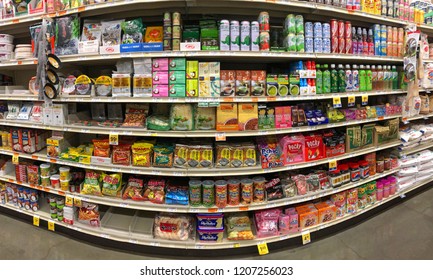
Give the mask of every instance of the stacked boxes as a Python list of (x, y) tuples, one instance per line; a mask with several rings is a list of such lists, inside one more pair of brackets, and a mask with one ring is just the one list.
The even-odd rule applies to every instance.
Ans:
[(168, 58), (156, 58), (158, 59), (153, 59), (152, 64), (152, 81), (153, 85), (152, 96), (155, 97), (168, 97), (169, 86), (168, 83), (169, 77), (168, 66), (169, 62)]
[(152, 60), (149, 58), (139, 59), (134, 59), (134, 64), (133, 87), (133, 97), (148, 97), (152, 96)]
[(187, 61), (186, 64), (186, 96), (189, 97), (198, 97), (199, 95), (199, 84), (198, 80), (199, 68), (199, 62), (197, 61)]
[(186, 87), (186, 58), (170, 58), (169, 63), (169, 97), (185, 97)]
[(198, 67), (199, 73), (199, 97), (215, 97), (220, 96), (220, 62), (200, 62)]

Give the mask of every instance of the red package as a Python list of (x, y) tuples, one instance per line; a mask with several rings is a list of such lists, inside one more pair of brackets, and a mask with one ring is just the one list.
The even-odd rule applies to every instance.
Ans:
[(325, 147), (323, 141), (322, 135), (318, 134), (313, 134), (311, 135), (305, 136), (305, 155), (304, 157), (305, 161), (313, 161), (323, 159), (326, 157), (325, 152)]
[(113, 146), (112, 159), (112, 163), (115, 164), (130, 165), (131, 157), (131, 145), (129, 144), (120, 144), (116, 146)]

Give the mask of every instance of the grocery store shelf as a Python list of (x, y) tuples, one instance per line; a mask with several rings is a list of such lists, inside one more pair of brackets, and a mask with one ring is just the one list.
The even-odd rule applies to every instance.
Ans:
[(432, 117), (433, 117), (433, 113), (429, 113), (431, 114), (422, 114), (410, 117), (404, 118), (402, 118), (403, 123), (404, 122), (407, 122), (415, 120), (425, 119), (426, 120)]
[(306, 195), (270, 201), (266, 201), (262, 203), (254, 203), (247, 205), (228, 206), (224, 208), (208, 207), (198, 207), (178, 205), (160, 204), (156, 204), (146, 201), (123, 200), (123, 199), (104, 196), (95, 196), (79, 194), (46, 187), (31, 185), (27, 183), (17, 181), (13, 176), (4, 175), (0, 177), (0, 181), (8, 182), (62, 196), (68, 196), (78, 198), (82, 201), (104, 205), (138, 210), (183, 213), (193, 213), (238, 212), (258, 210), (286, 206), (313, 200), (324, 197), (365, 184), (371, 181), (379, 179), (395, 173), (399, 171), (399, 168), (376, 174), (366, 179), (350, 183), (340, 187), (328, 189), (306, 194)]
[(0, 154), (8, 155), (12, 156), (15, 155), (21, 158), (25, 158), (54, 163), (62, 165), (73, 166), (81, 168), (93, 168), (91, 169), (112, 172), (118, 172), (132, 174), (184, 177), (188, 176), (195, 177), (208, 177), (229, 176), (250, 175), (254, 175), (266, 173), (274, 173), (284, 171), (306, 168), (326, 164), (332, 161), (336, 161), (350, 158), (374, 152), (391, 148), (400, 145), (400, 140), (387, 143), (379, 145), (381, 146), (364, 149), (354, 152), (346, 153), (342, 155), (315, 161), (301, 163), (267, 169), (262, 169), (261, 164), (253, 167), (233, 168), (218, 168), (198, 169), (161, 168), (149, 167), (151, 168), (132, 166), (127, 166), (108, 164), (86, 164), (64, 160), (56, 159), (47, 157), (45, 150), (34, 154), (19, 153), (10, 150), (0, 149)]
[(38, 101), (38, 96), (34, 95), (20, 95), (22, 94), (8, 95), (0, 94), (0, 100), (9, 101)]
[(420, 145), (415, 148), (405, 151), (399, 151), (400, 156), (405, 156), (417, 153), (426, 149), (428, 149), (433, 148), (433, 142), (429, 142), (428, 144), (424, 144)]
[(292, 133), (316, 131), (331, 128), (342, 127), (391, 119), (399, 118), (402, 115), (394, 115), (362, 120), (357, 120), (313, 126), (307, 126), (295, 127), (284, 129), (255, 130), (245, 131), (225, 131), (227, 132), (212, 130), (176, 131), (160, 131), (148, 130), (143, 127), (139, 128), (122, 127), (118, 128), (95, 126), (75, 125), (51, 126), (23, 121), (0, 120), (0, 125), (38, 129), (79, 133), (108, 135), (113, 134), (132, 136), (159, 137), (170, 137), (193, 138), (201, 137), (204, 138), (209, 138), (225, 136), (226, 137), (245, 137), (254, 136), (275, 135)]
[[(90, 235), (126, 243), (132, 243), (138, 245), (144, 245), (156, 247), (163, 247), (185, 249), (224, 249), (244, 247), (255, 246), (259, 244), (276, 242), (292, 238), (300, 237), (304, 232), (299, 232), (292, 234), (263, 238), (258, 238), (253, 240), (235, 241), (230, 241), (225, 238), (222, 243), (208, 243), (191, 240), (185, 242), (179, 241), (174, 241), (155, 239), (149, 234), (144, 234), (140, 235), (136, 234), (132, 235), (130, 229), (118, 230), (112, 230), (105, 228), (90, 227), (76, 222), (73, 226), (51, 219), (48, 212), (45, 212), (47, 207), (41, 207), (41, 210), (35, 213), (23, 210), (8, 204), (0, 204), (0, 207), (6, 208), (29, 216), (36, 216), (45, 221), (51, 221), (57, 226), (64, 227)], [(397, 198), (404, 198), (405, 194), (432, 182), (432, 178), (415, 183), (412, 187), (397, 191), (395, 194), (372, 205), (353, 214), (347, 214), (341, 218), (328, 222), (319, 224), (305, 229), (312, 233), (344, 222), (366, 213)], [(147, 219), (141, 219), (145, 222), (144, 227), (151, 230), (152, 220), (147, 215)], [(137, 214), (134, 215), (134, 219), (137, 215)]]

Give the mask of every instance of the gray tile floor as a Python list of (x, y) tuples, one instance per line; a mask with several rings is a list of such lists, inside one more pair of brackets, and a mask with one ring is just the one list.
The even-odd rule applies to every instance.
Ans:
[[(272, 253), (264, 256), (238, 256), (234, 258), (253, 259), (429, 259), (433, 259), (433, 188), (430, 189), (386, 211), (375, 216), (360, 224), (336, 234), (304, 246)], [(65, 236), (42, 229), (34, 227), (27, 223), (0, 214), (0, 259), (162, 259), (161, 255), (156, 257), (151, 255), (135, 254), (102, 248), (91, 244), (71, 239)], [(173, 256), (167, 256), (167, 258), (180, 258)]]

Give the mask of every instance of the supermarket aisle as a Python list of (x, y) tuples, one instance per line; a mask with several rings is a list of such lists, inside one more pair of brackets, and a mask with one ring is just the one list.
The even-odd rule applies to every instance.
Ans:
[[(245, 259), (257, 258), (264, 259), (433, 259), (433, 189), (428, 190), (365, 222), (350, 229), (300, 248), (282, 251), (263, 256), (244, 256)], [(67, 237), (31, 226), (28, 224), (0, 214), (0, 259), (146, 259), (156, 259), (150, 256), (133, 254), (105, 249), (75, 240), (71, 240)]]

